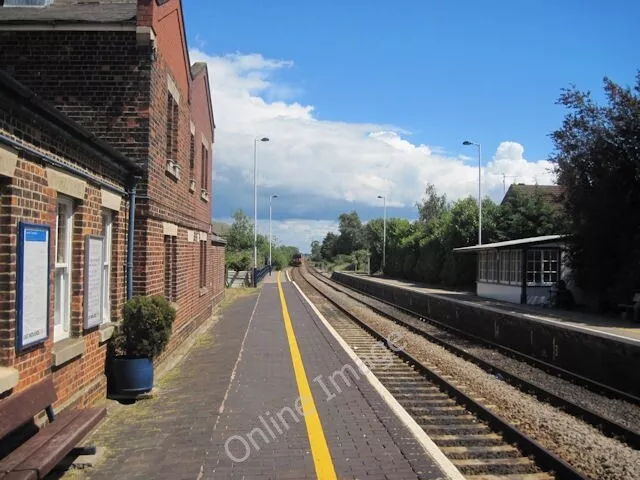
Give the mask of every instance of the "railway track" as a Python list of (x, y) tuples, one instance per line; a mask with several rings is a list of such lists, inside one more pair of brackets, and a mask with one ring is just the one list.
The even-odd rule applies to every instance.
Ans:
[(400, 307), (388, 303), (359, 292), (353, 293), (352, 289), (328, 279), (312, 270), (308, 273), (329, 288), (341, 293), (371, 309), (376, 313), (445, 348), (456, 355), (477, 365), (489, 373), (500, 375), (502, 379), (526, 393), (535, 395), (538, 399), (542, 400), (599, 429), (603, 434), (623, 441), (635, 449), (640, 449), (640, 433), (621, 424), (593, 410), (580, 405), (564, 397), (558, 395), (543, 386), (531, 382), (519, 376), (469, 352), (464, 345), (460, 346), (450, 339), (451, 333), (446, 330), (438, 330), (438, 326), (430, 325), (420, 316)]
[[(587, 478), (568, 464), (489, 410), (490, 405), (481, 405), (482, 398), (471, 398), (472, 392), (464, 392), (433, 365), (422, 363), (406, 352), (391, 345), (383, 335), (344, 308), (316, 284), (317, 280), (298, 269), (293, 269), (294, 280), (313, 297), (320, 297), (327, 302), (332, 315), (328, 319), (334, 328), (357, 353), (383, 385), (387, 388), (466, 478), (473, 480), (522, 480), (583, 479)], [(387, 349), (378, 348), (382, 340)]]

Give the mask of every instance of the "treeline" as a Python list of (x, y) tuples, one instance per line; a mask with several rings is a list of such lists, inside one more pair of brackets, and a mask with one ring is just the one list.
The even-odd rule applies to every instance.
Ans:
[[(253, 262), (253, 223), (240, 208), (233, 215), (234, 220), (226, 236), (227, 244), (225, 251), (225, 264), (227, 269), (244, 271), (251, 269)], [(272, 261), (273, 267), (278, 271), (289, 264), (293, 255), (300, 252), (297, 247), (281, 245), (276, 245), (275, 242), (272, 246)], [(268, 264), (269, 250), (269, 240), (266, 235), (258, 234), (256, 243), (257, 248), (258, 268)]]
[[(428, 185), (423, 200), (416, 204), (419, 216), (418, 220), (412, 222), (401, 218), (387, 218), (386, 262), (384, 274), (436, 285), (465, 286), (472, 285), (476, 277), (476, 259), (474, 255), (453, 254), (454, 248), (478, 244), (478, 208), (476, 199), (469, 197), (451, 202), (432, 185)], [(482, 238), (484, 243), (567, 232), (568, 222), (561, 208), (549, 201), (540, 189), (534, 187), (533, 192), (524, 193), (516, 188), (502, 205), (498, 205), (488, 198), (483, 199), (483, 219)], [(375, 218), (363, 225), (356, 211), (339, 215), (339, 234), (329, 232), (321, 242), (313, 242), (311, 246), (311, 260), (347, 264), (348, 269), (365, 269), (368, 255), (372, 272), (382, 270), (383, 219)]]
[[(571, 235), (568, 245), (568, 259), (574, 281), (592, 305), (601, 310), (613, 310), (618, 303), (628, 303), (640, 289), (640, 71), (633, 87), (624, 87), (605, 77), (603, 84), (607, 105), (596, 104), (590, 93), (580, 91), (574, 87), (563, 91), (557, 103), (564, 106), (568, 111), (560, 128), (551, 134), (555, 149), (550, 159), (554, 163), (559, 185), (562, 189), (562, 213), (545, 202), (539, 194), (532, 197), (516, 196), (500, 207), (487, 198), (483, 202), (483, 243), (548, 234), (567, 233)], [(477, 205), (473, 198), (465, 198), (450, 204), (429, 185), (424, 200), (417, 205), (421, 217), (415, 222), (394, 218), (388, 221), (386, 274), (437, 284), (454, 285), (472, 284), (476, 268), (474, 255), (453, 255), (452, 248), (475, 244), (477, 240)], [(329, 234), (323, 240), (312, 245), (314, 259), (332, 261), (339, 255), (371, 254), (372, 271), (380, 268), (382, 256), (382, 219), (375, 219), (362, 226), (356, 212), (340, 215), (339, 235)]]

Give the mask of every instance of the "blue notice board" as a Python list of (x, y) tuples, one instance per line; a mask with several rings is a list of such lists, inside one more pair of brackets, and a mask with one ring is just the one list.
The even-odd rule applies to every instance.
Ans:
[(30, 224), (23, 222), (19, 222), (19, 230), (17, 260), (17, 283), (16, 316), (17, 323), (16, 334), (16, 348), (20, 350), (45, 341), (49, 335), (49, 309), (50, 231), (49, 226)]

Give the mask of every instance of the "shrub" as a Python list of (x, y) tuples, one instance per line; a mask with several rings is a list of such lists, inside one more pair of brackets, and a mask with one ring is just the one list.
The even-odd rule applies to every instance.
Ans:
[(163, 296), (138, 296), (127, 301), (123, 308), (123, 320), (117, 332), (112, 338), (113, 353), (118, 356), (133, 358), (153, 358), (160, 354), (166, 347), (171, 336), (172, 326), (176, 316), (175, 310)]

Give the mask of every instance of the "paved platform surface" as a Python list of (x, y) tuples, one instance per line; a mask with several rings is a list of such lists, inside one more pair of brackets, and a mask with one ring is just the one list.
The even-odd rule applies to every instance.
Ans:
[(237, 301), (223, 313), (221, 318), (198, 342), (183, 363), (159, 382), (157, 396), (130, 406), (117, 407), (92, 438), (92, 443), (105, 447), (104, 459), (86, 475), (92, 479), (303, 479), (310, 478), (365, 479), (441, 479), (444, 475), (365, 378), (353, 379), (346, 386), (338, 376), (339, 392), (333, 388), (331, 399), (314, 378), (322, 375), (326, 383), (329, 376), (350, 362), (348, 356), (298, 294), (293, 284), (284, 281), (282, 285), (294, 334), (313, 398), (335, 476), (318, 474), (318, 434), (306, 425), (307, 418), (300, 415), (296, 401), (300, 396), (278, 291), (274, 276), (258, 292)]
[(640, 324), (611, 317), (584, 312), (553, 309), (533, 306), (516, 304), (480, 297), (471, 292), (435, 288), (418, 282), (392, 278), (369, 276), (364, 275), (368, 280), (391, 285), (423, 293), (437, 295), (479, 305), (503, 310), (509, 313), (522, 315), (530, 319), (559, 323), (563, 323), (587, 330), (593, 330), (623, 337), (633, 341), (640, 341)]

